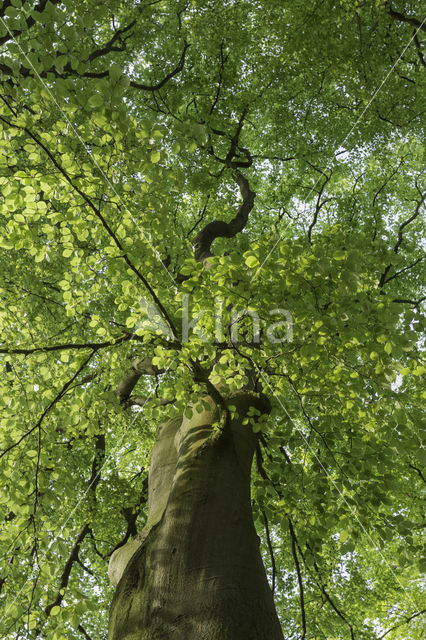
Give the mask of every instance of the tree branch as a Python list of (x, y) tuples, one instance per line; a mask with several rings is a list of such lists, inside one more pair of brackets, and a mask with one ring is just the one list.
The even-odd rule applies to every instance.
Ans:
[(221, 60), (219, 72), (219, 79), (215, 97), (209, 111), (209, 115), (213, 115), (212, 114), (218, 102), (220, 95), (222, 86), (224, 66), (225, 66), (228, 56), (224, 57), (224, 43), (222, 40), (220, 48), (220, 54)]
[(63, 590), (67, 587), (70, 575), (73, 565), (77, 560), (80, 546), (90, 530), (89, 526), (86, 523), (80, 531), (71, 550), (70, 554), (67, 560), (63, 571), (61, 577), (59, 588), (55, 599), (53, 602), (46, 606), (45, 611), (46, 616), (49, 616), (53, 607), (60, 606), (64, 596), (61, 592)]
[[(75, 184), (68, 173), (42, 141), (27, 127), (22, 127), (11, 123), (6, 119), (0, 116), (0, 120), (4, 121), (7, 125), (13, 128), (24, 131), (45, 153), (55, 167), (75, 192), (79, 195), (92, 211), (114, 243), (121, 253), (121, 256), (129, 267), (142, 282), (161, 312), (172, 330), (174, 337), (178, 335), (175, 327), (165, 308), (150, 284), (137, 267), (133, 264), (119, 239), (110, 226), (100, 210), (93, 202), (86, 193)], [(14, 110), (8, 105), (14, 115)], [(8, 104), (6, 100), (2, 98), (5, 103)]]
[[(92, 62), (112, 52), (120, 52), (126, 50), (126, 44), (121, 39), (124, 34), (132, 29), (137, 22), (136, 18), (127, 25), (115, 31), (115, 32), (108, 42), (92, 51), (86, 59), (82, 61), (83, 64)], [(153, 84), (145, 84), (131, 79), (128, 84), (133, 88), (151, 92), (159, 91), (168, 81), (181, 72), (185, 63), (186, 53), (190, 45), (185, 40), (183, 51), (177, 64), (160, 82)], [(109, 69), (101, 71), (87, 71), (80, 73), (73, 68), (69, 62), (64, 66), (63, 71), (59, 71), (54, 64), (50, 69), (38, 72), (39, 77), (45, 78), (50, 74), (56, 77), (62, 78), (72, 76), (101, 79), (109, 76)], [(42, 13), (49, 1), (54, 5), (60, 4), (60, 0), (43, 0), (32, 10)], [(0, 38), (0, 46), (12, 38), (20, 36), (23, 30), (15, 30)], [(14, 72), (12, 68), (2, 63), (0, 67), (4, 74), (13, 76)], [(19, 73), (25, 77), (33, 75), (32, 70), (21, 66)], [(32, 27), (35, 23), (35, 19), (30, 15), (26, 20), (27, 28)], [(7, 0), (3, 5), (0, 15), (3, 15), (6, 8), (11, 5), (10, 0)], [(121, 46), (115, 46), (116, 41), (121, 42)], [(57, 57), (63, 54), (56, 52)]]
[(202, 210), (199, 213), (200, 216), (193, 226), (189, 231), (186, 236), (187, 237), (188, 237), (194, 232), (196, 228), (202, 221), (205, 215), (207, 208), (208, 203), (210, 198), (210, 194), (208, 194), (204, 205)]
[(71, 350), (76, 350), (87, 349), (98, 350), (110, 346), (116, 346), (132, 338), (132, 334), (126, 334), (121, 337), (113, 340), (100, 343), (66, 343), (58, 345), (50, 345), (27, 348), (0, 348), (0, 353), (7, 354), (18, 354), (29, 355), (40, 352), (47, 352)]
[(80, 559), (78, 556), (76, 561), (77, 563), (85, 572), (94, 577), (95, 575), (93, 571), (87, 567), (86, 566)]
[[(315, 560), (314, 559), (313, 565), (318, 578), (317, 584), (319, 588), (323, 594), (325, 598), (335, 612), (348, 627), (350, 631), (351, 640), (354, 640), (354, 635), (353, 626), (346, 617), (340, 610), (331, 598), (324, 586), (319, 568)], [(308, 549), (313, 553), (308, 543), (307, 545)]]
[(297, 541), (293, 525), (291, 520), (288, 516), (289, 529), (291, 538), (291, 543), (292, 553), (295, 565), (298, 581), (299, 586), (300, 602), (301, 613), (302, 619), (302, 631), (301, 640), (304, 640), (306, 636), (306, 615), (304, 601), (304, 592), (302, 578), (300, 568), (299, 560), (297, 554), (296, 545)]
[(128, 372), (119, 383), (115, 391), (115, 393), (122, 404), (127, 401), (133, 389), (142, 375), (155, 375), (159, 373), (158, 369), (152, 365), (152, 358), (136, 358), (131, 364)]
[(416, 466), (410, 463), (409, 462), (408, 466), (417, 472), (417, 473), (424, 483), (426, 484), (426, 479), (423, 474), (421, 470)]
[(138, 406), (143, 407), (149, 402), (156, 401), (154, 406), (158, 407), (161, 406), (166, 406), (175, 402), (175, 398), (168, 400), (163, 398), (149, 397), (142, 396), (138, 395), (132, 395), (122, 402), (124, 408), (126, 409), (132, 406)]
[(275, 593), (276, 579), (276, 566), (274, 552), (271, 539), (268, 520), (266, 514), (262, 509), (262, 514), (264, 521), (265, 529), (267, 544), (270, 556), (272, 569), (272, 584), (271, 589), (273, 595)]
[(91, 475), (88, 482), (88, 487), (95, 497), (96, 494), (96, 489), (101, 477), (101, 471), (105, 457), (105, 435), (102, 433), (95, 435), (95, 452), (94, 457), (92, 463)]
[(421, 21), (413, 16), (408, 16), (392, 9), (391, 5), (389, 5), (388, 14), (398, 21), (406, 23), (411, 25), (426, 32), (425, 20)]
[(313, 219), (309, 227), (308, 232), (308, 240), (311, 245), (312, 243), (312, 231), (318, 219), (318, 216), (322, 207), (330, 198), (326, 199), (321, 202), (321, 198), (324, 190), (331, 177), (326, 174), (321, 170), (316, 167), (309, 162), (308, 163), (309, 165), (324, 176), (325, 179), (319, 190), (314, 213)]
[(403, 241), (403, 231), (406, 226), (416, 219), (420, 212), (421, 207), (426, 198), (426, 192), (421, 195), (421, 199), (417, 203), (416, 209), (412, 216), (402, 223), (399, 228), (397, 241), (394, 247), (394, 252), (397, 253)]
[(25, 439), (31, 435), (35, 430), (39, 429), (44, 419), (51, 409), (59, 402), (73, 382), (84, 369), (95, 354), (97, 350), (93, 350), (89, 357), (83, 363), (69, 381), (68, 380), (59, 392), (46, 408), (43, 412), (35, 425), (15, 442), (0, 453), (0, 458), (16, 447)]
[(92, 639), (81, 624), (79, 624), (77, 628), (80, 633), (84, 636), (85, 640), (92, 640)]
[(243, 200), (235, 217), (229, 223), (220, 220), (216, 220), (206, 225), (197, 235), (194, 242), (195, 258), (198, 261), (202, 261), (212, 255), (210, 248), (215, 239), (219, 237), (231, 238), (244, 229), (248, 221), (249, 214), (253, 207), (256, 193), (251, 191), (248, 180), (237, 170), (233, 176), (235, 181), (239, 187)]
[[(79, 558), (79, 552), (81, 544), (87, 535), (92, 533), (89, 525), (85, 524), (78, 534), (62, 572), (59, 586), (55, 600), (45, 607), (45, 615), (48, 617), (53, 607), (60, 605), (64, 597), (64, 592), (68, 584), (70, 575), (75, 562), (82, 565), (85, 571), (92, 573), (81, 562)], [(94, 439), (95, 451), (92, 463), (91, 474), (87, 484), (87, 488), (96, 501), (96, 489), (101, 477), (101, 471), (105, 458), (105, 435), (101, 433), (96, 435)]]
[(426, 297), (423, 297), (418, 300), (403, 299), (397, 298), (393, 299), (392, 302), (404, 304), (409, 304), (418, 308), (419, 308), (421, 303), (425, 300), (426, 300)]
[[(131, 29), (137, 23), (137, 19), (134, 19), (133, 21), (124, 27), (115, 31), (114, 35), (111, 38), (106, 44), (99, 48), (93, 51), (89, 56), (85, 62), (91, 62), (99, 57), (103, 56), (107, 54), (112, 51), (122, 51), (125, 49), (125, 45), (119, 48), (117, 47), (113, 47), (114, 43), (121, 38), (122, 35)], [(69, 70), (72, 70), (71, 65)]]
[(179, 61), (176, 67), (161, 80), (161, 81), (154, 85), (148, 85), (134, 81), (130, 81), (130, 86), (136, 89), (139, 89), (151, 92), (157, 91), (163, 87), (169, 80), (178, 74), (183, 70), (187, 50), (190, 46), (185, 40), (184, 48)]
[(391, 276), (384, 281), (383, 286), (391, 281), (406, 271), (412, 268), (424, 259), (424, 255), (423, 257), (418, 258), (415, 262), (401, 269)]
[(414, 31), (413, 37), (417, 52), (420, 61), (423, 67), (426, 67), (426, 63), (425, 59), (423, 55), (421, 44), (418, 38), (417, 31)]
[[(121, 510), (121, 513), (125, 519), (127, 524), (126, 532), (121, 540), (115, 545), (111, 551), (106, 554), (106, 557), (110, 557), (115, 550), (126, 544), (130, 537), (134, 537), (137, 533), (136, 522), (141, 510), (142, 505), (146, 503), (148, 492), (148, 475), (143, 479), (142, 488), (138, 503), (133, 507), (126, 507)], [(140, 473), (144, 472), (143, 468)], [(139, 509), (135, 508), (135, 507), (139, 507)]]
[(419, 611), (406, 618), (400, 622), (386, 630), (385, 632), (378, 637), (378, 640), (380, 640), (390, 633), (392, 631), (401, 626), (405, 624), (407, 624), (412, 620), (426, 612), (426, 609), (423, 609)]
[[(394, 253), (397, 254), (402, 243), (404, 238), (403, 231), (405, 227), (416, 219), (420, 213), (420, 210), (426, 198), (426, 192), (421, 195), (420, 201), (416, 201), (417, 205), (413, 215), (402, 223), (400, 225), (398, 229), (398, 233), (397, 240), (393, 248)], [(387, 276), (393, 264), (389, 263), (381, 275), (379, 282), (379, 288), (381, 289), (385, 283), (391, 279), (387, 279)]]

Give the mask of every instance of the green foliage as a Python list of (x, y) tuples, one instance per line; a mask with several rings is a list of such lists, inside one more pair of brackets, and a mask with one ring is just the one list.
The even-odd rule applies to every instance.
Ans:
[[(295, 0), (122, 3), (13, 1), (0, 8), (0, 229), (1, 309), (0, 564), (1, 636), (7, 639), (103, 639), (112, 589), (106, 577), (108, 557), (124, 535), (142, 527), (146, 514), (146, 477), (157, 425), (169, 416), (204, 411), (205, 382), (195, 381), (189, 364), (197, 359), (224, 394), (247, 386), (249, 362), (273, 407), (267, 421), (258, 420), (255, 411), (245, 421), (260, 437), (259, 457), (253, 471), (253, 506), (264, 553), (286, 638), (332, 639), (421, 638), (421, 494), (425, 451), (421, 428), (422, 386), (422, 190), (421, 70), (424, 64), (416, 2), (306, 2)], [(206, 268), (193, 259), (193, 238), (209, 221), (233, 219), (242, 199), (226, 157), (235, 138), (234, 157), (257, 197), (243, 233), (215, 240)], [(124, 410), (113, 392), (133, 358), (149, 356), (163, 374), (139, 379), (135, 393), (148, 399), (143, 406)], [(182, 342), (182, 321), (200, 316), (196, 329)], [(253, 345), (253, 313), (260, 319), (261, 343)], [(290, 312), (292, 336), (278, 312)], [(229, 340), (233, 322), (239, 342)]]

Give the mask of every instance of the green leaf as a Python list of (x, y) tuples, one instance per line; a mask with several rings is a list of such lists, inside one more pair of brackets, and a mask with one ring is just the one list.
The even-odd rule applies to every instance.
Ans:
[(96, 109), (104, 105), (105, 101), (105, 100), (104, 96), (100, 93), (95, 93), (90, 96), (88, 102), (89, 106), (93, 108), (94, 109)]
[(340, 261), (345, 259), (346, 258), (346, 254), (345, 250), (339, 249), (333, 253), (333, 259), (337, 261)]
[(159, 150), (155, 150), (151, 152), (150, 158), (152, 163), (154, 163), (154, 164), (159, 162), (161, 156), (161, 152)]
[(110, 66), (109, 71), (109, 76), (111, 80), (112, 83), (116, 83), (118, 81), (122, 74), (122, 69), (120, 65), (115, 63), (114, 63)]
[(256, 268), (260, 263), (257, 257), (253, 256), (248, 256), (245, 260), (245, 264), (250, 268)]
[(342, 543), (345, 543), (349, 536), (349, 535), (348, 531), (344, 530), (345, 531), (341, 531), (339, 535), (341, 544)]

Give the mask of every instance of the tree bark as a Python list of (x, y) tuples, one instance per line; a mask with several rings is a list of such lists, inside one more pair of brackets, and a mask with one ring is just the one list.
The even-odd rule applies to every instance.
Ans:
[(282, 640), (283, 636), (259, 551), (259, 542), (253, 522), (250, 497), (250, 480), (252, 459), (257, 439), (250, 426), (241, 424), (251, 405), (265, 413), (268, 409), (264, 397), (253, 392), (242, 391), (227, 399), (227, 404), (237, 406), (238, 416), (220, 423), (222, 410), (209, 395), (204, 398), (205, 408), (200, 414), (195, 409), (191, 418), (177, 417), (162, 424), (151, 457), (149, 477), (149, 505), (147, 525), (137, 537), (116, 551), (111, 558), (110, 577), (118, 584), (112, 604), (110, 617), (109, 640)]

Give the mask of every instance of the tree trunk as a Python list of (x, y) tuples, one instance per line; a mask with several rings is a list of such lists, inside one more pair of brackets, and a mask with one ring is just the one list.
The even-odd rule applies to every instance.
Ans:
[(188, 418), (174, 418), (161, 425), (151, 457), (149, 477), (149, 511), (146, 527), (134, 540), (116, 551), (111, 559), (110, 574), (118, 584), (111, 608), (109, 640), (281, 640), (283, 636), (259, 551), (259, 542), (253, 523), (250, 499), (250, 481), (252, 458), (257, 442), (250, 426), (241, 424), (250, 406), (267, 412), (265, 399), (256, 393), (244, 391), (234, 395), (226, 401), (238, 408), (238, 418), (229, 419), (217, 426), (221, 412), (209, 395), (203, 399), (209, 408)]

